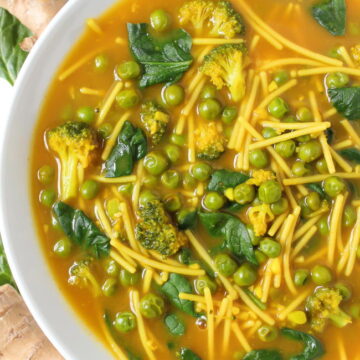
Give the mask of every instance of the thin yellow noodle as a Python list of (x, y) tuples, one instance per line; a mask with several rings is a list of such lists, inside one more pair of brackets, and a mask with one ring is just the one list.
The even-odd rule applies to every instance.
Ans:
[(337, 266), (337, 269), (336, 269), (339, 274), (343, 271), (348, 261), (350, 253), (350, 247), (352, 235), (351, 233), (350, 239), (347, 243), (344, 249), (340, 255), (340, 259)]
[(281, 226), (288, 215), (288, 213), (286, 212), (277, 217), (268, 231), (268, 233), (270, 236), (274, 236)]
[[(134, 228), (131, 219), (127, 204), (123, 201), (120, 205), (120, 208), (122, 212), (122, 216), (123, 218), (125, 230), (129, 241), (130, 245), (134, 250), (139, 251), (140, 249), (139, 245), (135, 238)], [(120, 249), (118, 251), (122, 252)]]
[(120, 92), (124, 85), (122, 81), (116, 81), (112, 86), (108, 93), (107, 97), (105, 98), (102, 106), (100, 110), (99, 116), (97, 120), (96, 125), (98, 127), (102, 124), (109, 112), (113, 104), (118, 93)]
[(191, 276), (201, 276), (205, 274), (205, 271), (201, 269), (191, 269), (187, 267), (177, 267), (166, 264), (150, 259), (142, 254), (139, 253), (124, 245), (120, 242), (112, 238), (111, 243), (112, 247), (113, 246), (121, 252), (123, 252), (130, 256), (134, 259), (141, 263), (163, 271), (171, 273), (171, 272)]
[[(317, 126), (318, 124), (317, 122), (313, 122), (295, 123), (272, 122), (270, 121), (264, 121), (260, 124), (264, 127), (270, 127), (275, 129), (288, 130), (297, 130), (307, 128), (313, 126)], [(322, 122), (322, 124), (327, 124), (330, 128), (331, 124), (332, 123), (328, 122)]]
[(266, 72), (265, 71), (261, 71), (259, 75), (260, 76), (261, 84), (264, 97), (268, 95), (268, 77)]
[(89, 28), (96, 33), (100, 35), (103, 34), (103, 31), (98, 23), (95, 19), (91, 18), (90, 18), (86, 20), (86, 23)]
[(265, 273), (263, 278), (262, 289), (261, 301), (264, 303), (266, 303), (268, 299), (270, 289), (272, 280), (272, 271), (271, 267), (272, 265), (273, 259), (269, 259), (266, 266)]
[(272, 70), (275, 68), (285, 66), (299, 65), (312, 66), (323, 66), (323, 63), (317, 61), (311, 60), (304, 58), (298, 58), (294, 57), (296, 58), (285, 58), (279, 59), (269, 62), (264, 65), (260, 67), (260, 70)]
[(345, 347), (342, 336), (341, 335), (337, 337), (338, 347), (339, 352), (339, 356), (338, 360), (348, 360)]
[(154, 270), (150, 268), (146, 268), (145, 270), (145, 274), (142, 280), (143, 286), (143, 293), (145, 294), (149, 292), (150, 291), (151, 283), (153, 278)]
[(130, 115), (130, 112), (126, 112), (121, 116), (113, 130), (112, 133), (106, 143), (106, 145), (103, 151), (102, 156), (102, 160), (106, 161), (108, 158), (113, 148), (116, 143), (118, 136), (125, 122), (129, 119)]
[(133, 210), (135, 214), (138, 209), (140, 193), (143, 179), (144, 175), (144, 165), (142, 160), (138, 163), (137, 172), (137, 178), (136, 183), (135, 183), (133, 188), (131, 201), (132, 203)]
[(300, 136), (311, 134), (313, 135), (315, 134), (323, 131), (330, 127), (330, 126), (325, 123), (319, 123), (319, 125), (304, 129), (296, 130), (292, 132), (277, 136), (261, 141), (259, 141), (250, 145), (250, 149), (252, 150), (269, 146), (273, 145), (280, 142), (296, 138)]
[(175, 133), (180, 135), (181, 134), (184, 132), (185, 125), (186, 123), (187, 117), (183, 115), (180, 115), (179, 119), (176, 125), (175, 132)]
[(260, 40), (260, 36), (259, 35), (255, 35), (252, 39), (252, 42), (251, 40), (249, 51), (252, 52), (255, 50)]
[(287, 197), (289, 201), (292, 208), (293, 209), (295, 209), (297, 206), (298, 205), (296, 200), (294, 196), (290, 187), (285, 187), (285, 189), (284, 190)]
[(196, 149), (195, 145), (194, 126), (194, 115), (192, 114), (191, 113), (188, 117), (188, 161), (191, 163), (195, 163), (196, 159)]
[(151, 250), (149, 250), (149, 254), (157, 260), (161, 262), (165, 263), (169, 265), (176, 266), (183, 266), (179, 262), (171, 258), (163, 258), (163, 256), (155, 251)]
[(297, 72), (297, 76), (301, 77), (310, 76), (329, 73), (340, 72), (354, 76), (360, 76), (360, 70), (358, 69), (351, 68), (345, 67), (320, 67), (322, 68), (318, 68), (299, 70)]
[(156, 357), (153, 352), (151, 348), (151, 346), (149, 346), (149, 341), (146, 330), (144, 321), (140, 311), (140, 305), (139, 294), (137, 290), (132, 290), (130, 294), (131, 301), (133, 309), (134, 312), (137, 320), (137, 326), (141, 342), (143, 346), (148, 358), (151, 360), (156, 360)]
[(356, 207), (360, 206), (360, 200), (353, 200), (352, 202), (352, 206)]
[(302, 293), (297, 297), (279, 313), (278, 318), (282, 321), (286, 319), (289, 314), (293, 311), (297, 309), (297, 307), (303, 303), (310, 293), (311, 292), (310, 288)]
[(234, 320), (231, 325), (231, 328), (235, 336), (243, 348), (246, 352), (250, 352), (252, 349), (250, 345), (240, 328), (238, 324)]
[(227, 146), (229, 149), (233, 149), (235, 146), (236, 138), (236, 134), (238, 134), (238, 133), (241, 128), (241, 123), (239, 119), (238, 119), (235, 124), (233, 128), (233, 130), (229, 141)]
[(185, 116), (188, 116), (192, 110), (201, 92), (206, 81), (206, 78), (203, 76), (191, 94), (190, 98), (188, 99), (187, 104), (183, 109), (181, 113)]
[(350, 276), (353, 271), (355, 265), (357, 250), (359, 246), (360, 238), (360, 207), (358, 207), (357, 210), (357, 219), (353, 230), (351, 235), (350, 242), (349, 255), (349, 259), (346, 267), (345, 274), (346, 276)]
[(188, 84), (188, 89), (187, 93), (191, 95), (192, 93), (198, 85), (203, 78), (204, 78), (204, 74), (200, 71), (198, 71), (191, 81), (189, 85)]
[(360, 138), (359, 136), (352, 126), (348, 120), (343, 120), (340, 122), (341, 124), (349, 135), (351, 139), (355, 142), (356, 145), (360, 146)]
[(262, 101), (258, 107), (258, 109), (264, 109), (272, 100), (288, 91), (290, 89), (296, 86), (298, 82), (296, 79), (292, 79), (280, 87), (276, 90), (271, 93)]
[(337, 114), (337, 110), (334, 108), (332, 108), (328, 110), (323, 114), (323, 119), (327, 120), (327, 119), (332, 117)]
[(244, 43), (245, 40), (240, 38), (234, 39), (230, 39), (212, 38), (194, 38), (192, 39), (193, 45), (213, 45), (232, 44), (239, 44)]
[(305, 247), (315, 234), (318, 231), (317, 226), (312, 226), (305, 234), (305, 235), (301, 237), (299, 241), (296, 245), (291, 254), (292, 259), (293, 258), (297, 256), (301, 251)]
[[(337, 231), (337, 242), (336, 240), (338, 252), (341, 253), (344, 249), (343, 238), (342, 223), (344, 222), (340, 221)], [(348, 198), (349, 194), (349, 192), (346, 192), (344, 198), (344, 200), (341, 207), (340, 212), (342, 214), (342, 218), (343, 216), (344, 208)]]
[[(284, 179), (282, 183), (286, 186), (290, 186), (295, 185), (304, 184), (316, 182), (320, 182), (324, 180), (330, 176), (329, 174), (321, 174), (317, 175), (312, 175), (312, 176)], [(336, 173), (331, 176), (336, 176), (345, 179), (360, 179), (360, 174), (358, 173), (345, 173), (341, 172), (343, 173)]]
[(223, 341), (222, 344), (222, 354), (225, 354), (228, 350), (229, 345), (230, 341), (231, 324), (232, 320), (232, 307), (233, 301), (230, 297), (229, 300), (229, 305), (227, 309), (226, 316), (224, 323)]
[(88, 95), (95, 96), (103, 97), (105, 94), (106, 93), (102, 90), (94, 89), (86, 87), (81, 87), (80, 89), (80, 93), (84, 95)]
[(351, 173), (353, 170), (353, 168), (349, 165), (345, 159), (334, 150), (330, 147), (329, 148), (333, 158), (342, 169), (346, 172)]
[(215, 322), (215, 329), (218, 327), (224, 318), (226, 314), (226, 312), (229, 306), (230, 300), (228, 297), (224, 297), (221, 302), (217, 315)]
[(98, 176), (94, 175), (90, 177), (92, 178), (91, 179), (95, 180), (98, 182), (108, 184), (115, 184), (132, 183), (136, 181), (137, 180), (137, 176), (135, 175), (126, 176), (115, 178), (106, 178), (102, 176)]
[(100, 199), (96, 199), (95, 202), (95, 212), (99, 221), (100, 221), (102, 227), (108, 236), (112, 237), (112, 230), (110, 222), (106, 214)]
[(215, 344), (214, 327), (214, 309), (212, 297), (209, 287), (205, 287), (204, 291), (204, 295), (206, 302), (207, 320), (207, 324), (208, 346), (208, 356), (209, 360), (214, 360), (215, 356), (214, 351)]
[(110, 257), (112, 258), (120, 265), (132, 274), (136, 272), (136, 267), (133, 266), (126, 261), (121, 255), (117, 253), (113, 250), (110, 250)]
[(197, 187), (196, 190), (196, 196), (201, 196), (203, 195), (205, 190), (204, 185), (204, 183), (203, 182), (199, 182)]
[[(217, 270), (215, 266), (211, 257), (210, 256), (190, 230), (186, 230), (185, 232), (190, 242), (200, 256), (210, 267), (217, 274)], [(228, 279), (219, 273), (218, 272), (218, 277), (223, 284), (229, 295), (232, 299), (236, 299), (237, 298), (237, 294), (234, 288)]]
[(291, 12), (292, 12), (294, 7), (294, 2), (293, 4), (292, 2), (287, 5), (284, 15), (285, 13), (285, 16), (289, 16)]
[(356, 67), (354, 62), (346, 48), (344, 46), (340, 46), (337, 50), (337, 51), (341, 56), (346, 64), (350, 67), (354, 68)]
[(345, 140), (344, 140), (337, 143), (332, 146), (333, 149), (336, 150), (341, 150), (352, 146), (353, 145), (353, 141), (349, 139)]
[(251, 141), (251, 136), (248, 134), (246, 138), (244, 147), (243, 156), (243, 163), (242, 168), (243, 170), (248, 171), (250, 166), (249, 161), (249, 149)]

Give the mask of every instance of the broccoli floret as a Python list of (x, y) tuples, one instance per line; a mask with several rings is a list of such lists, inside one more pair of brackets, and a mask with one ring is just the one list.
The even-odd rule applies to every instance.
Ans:
[(51, 130), (47, 134), (47, 141), (49, 148), (58, 155), (61, 166), (61, 192), (60, 196), (63, 201), (75, 197), (77, 194), (79, 184), (78, 175), (79, 165), (83, 170), (96, 161), (100, 155), (101, 145), (97, 132), (91, 128), (86, 123), (80, 122), (68, 122)]
[(196, 30), (202, 30), (208, 24), (211, 17), (214, 11), (215, 6), (213, 1), (199, 0), (187, 1), (180, 9), (179, 12), (180, 23), (184, 25), (191, 23)]
[(154, 144), (158, 144), (161, 140), (166, 131), (170, 118), (170, 116), (154, 101), (148, 101), (142, 104), (141, 111), (141, 120), (147, 132), (151, 139)]
[(187, 237), (181, 232), (172, 224), (169, 216), (165, 211), (163, 203), (158, 200), (152, 200), (139, 207), (139, 221), (135, 229), (136, 238), (144, 248), (156, 251), (165, 257), (171, 256), (178, 252), (179, 249), (187, 243)]
[(89, 288), (92, 292), (94, 296), (99, 296), (101, 293), (101, 288), (98, 282), (95, 277), (92, 273), (91, 268), (92, 263), (92, 259), (85, 259), (80, 261), (74, 262), (74, 263), (69, 270), (69, 283), (81, 287), (85, 287)]
[(195, 141), (197, 156), (200, 159), (212, 161), (218, 159), (222, 154), (225, 150), (225, 146), (226, 140), (224, 136), (218, 129), (215, 122), (212, 122), (201, 125), (195, 131)]
[(240, 101), (244, 96), (246, 87), (243, 69), (244, 61), (244, 57), (246, 50), (245, 46), (242, 44), (226, 44), (215, 48), (206, 56), (200, 70), (206, 75), (209, 76), (212, 82), (219, 90), (226, 86), (228, 87), (234, 101)]
[(310, 316), (311, 322), (311, 326), (314, 331), (321, 332), (323, 331), (328, 321), (330, 321), (336, 326), (341, 328), (351, 323), (351, 317), (342, 310), (341, 311), (340, 305), (342, 300), (342, 296), (338, 290), (331, 288), (322, 287), (315, 290), (315, 291), (307, 300), (306, 309)]
[(235, 11), (230, 2), (226, 1), (221, 1), (216, 4), (213, 14), (211, 18), (212, 28), (210, 34), (214, 36), (223, 36), (226, 38), (232, 38), (238, 35), (243, 35), (245, 32), (245, 28), (243, 19), (241, 15)]

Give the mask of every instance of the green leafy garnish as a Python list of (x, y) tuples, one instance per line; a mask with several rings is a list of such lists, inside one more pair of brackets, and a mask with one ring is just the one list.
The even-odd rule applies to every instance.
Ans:
[(189, 68), (192, 63), (193, 59), (191, 55), (192, 42), (192, 38), (185, 30), (181, 29), (176, 30), (168, 37), (160, 38), (156, 38), (151, 35), (146, 24), (129, 24), (127, 25), (130, 48), (135, 58), (144, 68), (144, 73), (141, 78), (140, 85), (142, 88), (161, 83), (173, 83), (179, 80), (182, 76)]
[(340, 88), (328, 89), (328, 95), (333, 105), (339, 113), (349, 120), (360, 120), (360, 87), (346, 87)]
[(315, 4), (312, 8), (312, 15), (316, 21), (330, 33), (335, 36), (341, 36), (345, 35), (346, 25), (346, 5), (345, 0), (323, 0), (319, 3)]
[(105, 234), (101, 232), (91, 219), (88, 218), (81, 210), (75, 209), (68, 205), (62, 202), (59, 202), (54, 205), (53, 210), (57, 220), (67, 237), (75, 244), (88, 251), (97, 258), (100, 258), (108, 256), (110, 251), (110, 239)]
[(144, 132), (140, 129), (135, 127), (128, 121), (126, 121), (123, 126), (121, 131), (117, 139), (117, 143), (112, 150), (110, 155), (105, 164), (105, 177), (110, 178), (115, 178), (130, 175), (133, 170), (135, 162), (143, 158), (147, 152), (147, 141)]
[(243, 360), (282, 360), (283, 358), (279, 352), (280, 351), (274, 350), (261, 349), (259, 350), (254, 350), (248, 353), (244, 356)]
[(186, 330), (185, 325), (181, 318), (178, 315), (174, 314), (170, 314), (165, 317), (165, 324), (171, 335), (178, 336), (180, 336), (184, 335)]
[(183, 276), (179, 274), (171, 273), (168, 281), (162, 285), (161, 289), (163, 293), (167, 296), (171, 303), (173, 305), (182, 311), (194, 317), (198, 317), (198, 315), (195, 311), (193, 302), (189, 300), (180, 299), (178, 294), (182, 292), (192, 294), (193, 290), (191, 285), (189, 281)]
[(5, 10), (0, 8), (0, 76), (13, 85), (20, 70), (28, 54), (20, 48), (20, 43), (27, 37), (31, 36), (31, 32), (25, 27), (13, 16)]
[(211, 236), (221, 238), (223, 241), (223, 247), (226, 248), (238, 257), (243, 257), (252, 264), (258, 265), (257, 259), (256, 259), (253, 245), (250, 236), (246, 227), (239, 219), (229, 214), (221, 213), (200, 213), (199, 215), (201, 221)]
[(210, 181), (208, 185), (208, 191), (214, 191), (223, 192), (229, 188), (234, 188), (238, 185), (245, 182), (250, 178), (248, 175), (238, 172), (226, 170), (218, 170), (214, 171), (211, 177)]
[(181, 349), (178, 355), (180, 355), (177, 357), (181, 360), (200, 360), (202, 359), (191, 350), (187, 348), (181, 348)]
[(353, 162), (360, 164), (360, 150), (356, 148), (347, 148), (349, 149), (344, 149), (339, 151), (339, 154), (346, 159)]
[(0, 286), (7, 284), (14, 286), (12, 287), (16, 287), (14, 280), (12, 276), (10, 268), (7, 261), (4, 249), (2, 242), (0, 237)]

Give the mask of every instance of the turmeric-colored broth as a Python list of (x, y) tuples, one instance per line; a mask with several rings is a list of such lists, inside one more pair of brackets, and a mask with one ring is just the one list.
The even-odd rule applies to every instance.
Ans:
[[(339, 283), (345, 284), (352, 292), (350, 300), (342, 300), (341, 308), (349, 314), (360, 301), (359, 263), (357, 259), (349, 274), (345, 274), (346, 263), (341, 271), (336, 271), (360, 219), (349, 227), (340, 224), (336, 241), (333, 261), (328, 261), (329, 235), (320, 235), (318, 228), (309, 245), (293, 258), (290, 254), (300, 241), (287, 238), (278, 257), (265, 260), (257, 269), (257, 279), (248, 289), (262, 299), (267, 268), (276, 262), (282, 270), (273, 265), (269, 293), (265, 300), (267, 310), (262, 310), (260, 315), (253, 312), (254, 302), (250, 308), (239, 297), (233, 304), (236, 308), (228, 321), (225, 314), (219, 315), (219, 304), (228, 294), (221, 279), (216, 276), (217, 290), (212, 296), (215, 303), (215, 323), (221, 319), (214, 332), (213, 353), (209, 348), (210, 343), (206, 318), (206, 305), (194, 307), (204, 315), (196, 319), (176, 309), (158, 289), (168, 276), (155, 267), (150, 290), (165, 300), (165, 312), (154, 319), (144, 319), (146, 335), (152, 344), (148, 350), (139, 336), (139, 321), (135, 329), (125, 334), (120, 333), (111, 324), (118, 312), (131, 311), (136, 312), (130, 298), (137, 290), (141, 299), (145, 295), (142, 280), (135, 287), (123, 287), (115, 275), (116, 290), (112, 296), (95, 295), (89, 286), (77, 286), (69, 283), (69, 267), (89, 254), (73, 243), (69, 256), (62, 257), (54, 252), (54, 246), (65, 234), (54, 225), (51, 207), (41, 203), (41, 192), (45, 189), (57, 190), (56, 202), (61, 200), (61, 164), (45, 142), (47, 131), (67, 121), (76, 120), (76, 110), (85, 106), (101, 110), (114, 86), (116, 66), (133, 58), (128, 47), (126, 23), (149, 23), (149, 16), (156, 9), (164, 9), (172, 19), (172, 27), (186, 29), (193, 38), (209, 38), (207, 31), (196, 33), (190, 24), (180, 24), (178, 18), (179, 8), (186, 2), (182, 0), (163, 1), (123, 0), (94, 22), (99, 28), (89, 25), (57, 73), (47, 95), (34, 136), (31, 178), (34, 212), (44, 253), (58, 285), (77, 313), (101, 341), (114, 350), (114, 345), (109, 339), (109, 333), (121, 350), (114, 351), (114, 357), (122, 359), (121, 352), (135, 354), (143, 359), (150, 359), (149, 350), (154, 359), (174, 359), (181, 348), (189, 348), (202, 359), (239, 359), (252, 349), (278, 349), (286, 356), (301, 353), (303, 345), (279, 335), (273, 341), (265, 342), (258, 338), (258, 329), (266, 324), (264, 313), (268, 316), (276, 329), (287, 327), (312, 334), (322, 341), (325, 351), (324, 359), (360, 359), (360, 351), (357, 339), (360, 328), (359, 321), (353, 315), (350, 323), (341, 329), (328, 322), (322, 332), (313, 331), (308, 313), (305, 324), (296, 324), (287, 317), (279, 320), (279, 314), (300, 295), (304, 297), (290, 312), (298, 311), (305, 312), (305, 295), (310, 295), (318, 286), (310, 277), (303, 286), (295, 286), (295, 292), (291, 290), (284, 271), (290, 270), (290, 280), (298, 269), (306, 269), (311, 272), (315, 265), (327, 266), (333, 278), (323, 286), (332, 288)], [(240, 104), (247, 105), (251, 89), (259, 74), (267, 81), (269, 87), (264, 88), (261, 78), (249, 120), (260, 134), (263, 121), (275, 121), (264, 108), (259, 110), (258, 105), (270, 94), (283, 85), (276, 85), (272, 79), (279, 70), (286, 70), (289, 75), (288, 83), (296, 78), (297, 84), (279, 96), (290, 105), (288, 115), (294, 115), (301, 106), (311, 108), (309, 92), (313, 93), (318, 104), (322, 121), (330, 121), (334, 136), (331, 146), (349, 140), (345, 147), (355, 148), (360, 145), (339, 122), (345, 118), (335, 111), (325, 119), (331, 106), (326, 95), (326, 77), (335, 66), (353, 70), (357, 75), (349, 75), (351, 86), (357, 86), (360, 67), (352, 57), (351, 48), (360, 42), (360, 3), (355, 0), (347, 0), (347, 31), (345, 36), (333, 37), (313, 19), (310, 12), (313, 0), (294, 1), (284, 0), (232, 0), (233, 7), (242, 14), (246, 25), (246, 36), (237, 35), (235, 39), (244, 38), (248, 48), (243, 75), (247, 79), (250, 71), (255, 74), (246, 89), (244, 102), (233, 102), (226, 87), (217, 92), (217, 98), (223, 106), (235, 106), (243, 114)], [(164, 146), (170, 143), (170, 135), (178, 130), (185, 138), (185, 145), (180, 147), (180, 158), (168, 168), (178, 170), (183, 178), (192, 165), (188, 146), (195, 133), (189, 133), (188, 119), (195, 119), (194, 129), (209, 122), (199, 116), (196, 109), (201, 99), (197, 99), (182, 131), (177, 127), (183, 117), (182, 110), (194, 93), (187, 90), (198, 72), (199, 65), (197, 59), (207, 46), (194, 44), (192, 48), (193, 65), (179, 82), (185, 91), (185, 100), (181, 105), (173, 107), (163, 106), (171, 118), (165, 135), (159, 145), (153, 145), (148, 135), (148, 151), (164, 151)], [(337, 59), (340, 65), (321, 64), (310, 66), (300, 64), (273, 66), (263, 71), (262, 66), (284, 57), (311, 60), (301, 52), (297, 53), (285, 46), (279, 51), (264, 38), (268, 31), (255, 29), (247, 7), (260, 17), (262, 21), (291, 42), (333, 60), (329, 55), (335, 48), (344, 47), (353, 61), (350, 65), (338, 54)], [(225, 153), (215, 161), (195, 160), (210, 164), (213, 169), (226, 169), (253, 175), (254, 167), (246, 161), (250, 146), (258, 141), (245, 128), (243, 140), (235, 148), (227, 149), (231, 141), (237, 141), (240, 122), (236, 119), (228, 126), (218, 118), (213, 121), (226, 139)], [(91, 200), (84, 200), (80, 194), (64, 201), (75, 208), (80, 209), (106, 234), (95, 207), (100, 203), (106, 211), (108, 202), (113, 199), (126, 205), (134, 226), (139, 221), (131, 197), (118, 192), (120, 180), (112, 184), (101, 183), (97, 196)], [(183, 208), (193, 208), (207, 212), (203, 207), (207, 181), (189, 190), (180, 185), (174, 189), (168, 189), (158, 180), (155, 186), (147, 189), (140, 176), (141, 191), (150, 190), (163, 199), (170, 194), (180, 194)], [(139, 90), (137, 80), (124, 81), (124, 88), (136, 89), (140, 96), (140, 104), (132, 108), (129, 119), (133, 125), (144, 129), (140, 116), (140, 105), (146, 100), (155, 100), (161, 103), (162, 84)], [(113, 218), (106, 214), (115, 242), (125, 240), (124, 245), (130, 248), (122, 211)], [(186, 333), (182, 336), (172, 336), (164, 324), (164, 315), (175, 312), (186, 322)], [(210, 236), (199, 221), (191, 232), (207, 251), (220, 244), (219, 238)], [(100, 286), (111, 277), (104, 271), (109, 258), (93, 260), (92, 271)], [(360, 177), (355, 163), (344, 161), (351, 169), (345, 171), (332, 155), (336, 172), (351, 174), (354, 187), (358, 186)], [(273, 170), (279, 181), (296, 178), (285, 174), (276, 159), (266, 151), (270, 160), (264, 170)], [(114, 127), (126, 110), (120, 108), (115, 101), (103, 122)], [(56, 170), (52, 181), (45, 185), (36, 179), (39, 169), (48, 164)], [(345, 189), (340, 195), (345, 198), (346, 206), (352, 206), (355, 213), (360, 205), (355, 192)], [(102, 174), (102, 161), (85, 169), (84, 181)], [(342, 202), (338, 195), (327, 200), (328, 208), (318, 218), (328, 217), (330, 223), (336, 201)], [(311, 76), (298, 76), (299, 69), (330, 67), (329, 71)], [(95, 71), (94, 60), (100, 53), (109, 60), (105, 71)], [(283, 189), (290, 189), (298, 205), (304, 197), (296, 186), (284, 184)], [(249, 203), (244, 210), (233, 215), (250, 224), (248, 209), (257, 204)], [(85, 61), (64, 79), (60, 79), (64, 72), (86, 56)], [(308, 219), (301, 213), (296, 222), (295, 233)], [(296, 151), (291, 157), (283, 159), (291, 169), (297, 158)], [(169, 261), (159, 254), (157, 259), (145, 251), (144, 256), (160, 262)], [(316, 168), (317, 159), (310, 163), (312, 175), (319, 174)], [(187, 244), (195, 258), (203, 261), (191, 244)], [(297, 210), (288, 205), (288, 215), (297, 216)], [(96, 90), (94, 94), (81, 93), (82, 87)], [(99, 111), (91, 125), (95, 128), (99, 125)], [(273, 237), (278, 242), (282, 242), (280, 229)], [(104, 326), (104, 313), (110, 319), (110, 327)], [(230, 327), (228, 344), (224, 344), (228, 323)], [(280, 214), (265, 225), (268, 231)], [(178, 254), (170, 256), (182, 267), (190, 268), (178, 262)], [(137, 270), (145, 273), (141, 264), (135, 259)], [(244, 339), (238, 338), (233, 324), (239, 329)], [(139, 160), (132, 173), (139, 176)], [(289, 266), (284, 265), (288, 251), (290, 255)], [(112, 245), (112, 250), (127, 259), (126, 254), (120, 253)], [(186, 276), (192, 284), (197, 276)], [(359, 131), (355, 120), (349, 125)], [(206, 84), (210, 84), (210, 77), (203, 75)], [(283, 197), (288, 199), (289, 193), (283, 191)], [(237, 267), (245, 261), (237, 259)], [(288, 250), (286, 241), (293, 241)], [(312, 191), (303, 186), (305, 194)], [(270, 34), (271, 38), (277, 40), (277, 35)], [(281, 223), (289, 221), (286, 215)], [(117, 234), (121, 234), (121, 240), (115, 238)], [(314, 135), (317, 142), (319, 132)], [(232, 275), (229, 279), (233, 287)]]

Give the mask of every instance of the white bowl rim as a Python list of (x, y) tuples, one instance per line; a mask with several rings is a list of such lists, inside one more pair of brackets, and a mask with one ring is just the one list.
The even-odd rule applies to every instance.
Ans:
[[(116, 0), (70, 0), (53, 20), (30, 53), (19, 75), (14, 88), (14, 95), (5, 124), (0, 145), (0, 226), (3, 243), (14, 278), (28, 308), (43, 331), (60, 353), (68, 360), (104, 360), (114, 358), (75, 315), (73, 310), (59, 291), (50, 272), (41, 248), (31, 209), (30, 166), (29, 155), (33, 141), (34, 131), (44, 97), (55, 73), (64, 58), (83, 32), (85, 21), (88, 17), (98, 16), (114, 4)], [(29, 106), (29, 117), (25, 116), (24, 102)], [(57, 51), (62, 53), (60, 58), (51, 59)], [(38, 284), (39, 276), (45, 287)], [(12, 137), (18, 134), (19, 138), (14, 141)], [(62, 45), (62, 50), (55, 49)], [(41, 68), (40, 63), (47, 65)], [(49, 60), (50, 65), (45, 63)]]

